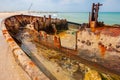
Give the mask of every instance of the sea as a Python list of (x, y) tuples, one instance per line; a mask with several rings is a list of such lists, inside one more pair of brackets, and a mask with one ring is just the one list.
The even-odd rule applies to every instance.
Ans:
[[(83, 23), (88, 23), (89, 19), (89, 13), (87, 12), (59, 12), (51, 13), (53, 12), (49, 13), (50, 12), (46, 13), (36, 12), (38, 13), (30, 13), (38, 16), (43, 16), (44, 15), (49, 16), (47, 15), (52, 15), (53, 18), (57, 18), (66, 19), (69, 21), (78, 23), (82, 24)], [(101, 21), (102, 21), (106, 24), (112, 25), (117, 24), (119, 24), (120, 26), (120, 12), (99, 12), (98, 20)]]

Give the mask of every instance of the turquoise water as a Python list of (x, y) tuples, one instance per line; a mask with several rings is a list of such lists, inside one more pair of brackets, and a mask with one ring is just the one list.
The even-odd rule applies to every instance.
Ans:
[[(59, 13), (38, 13), (34, 15), (39, 15), (37, 16), (42, 15), (40, 16), (47, 15), (52, 15), (53, 18), (57, 18), (55, 17), (60, 18), (67, 19), (68, 21), (80, 23), (88, 23), (89, 17), (89, 13), (87, 12), (79, 12), (75, 13), (74, 11), (74, 13), (63, 12)], [(111, 25), (116, 24), (120, 24), (120, 12), (100, 12), (99, 15), (99, 21), (104, 21), (105, 24), (110, 24)]]
[(67, 19), (67, 20), (72, 22), (83, 23), (88, 22), (89, 18), (89, 13), (58, 13), (58, 15), (59, 17)]
[[(87, 12), (83, 12), (79, 13), (57, 13), (59, 17), (64, 18), (65, 18), (69, 21), (80, 23), (84, 23), (88, 22), (89, 18), (89, 13)], [(99, 13), (99, 21), (104, 21), (105, 24), (112, 24), (110, 25), (115, 24), (120, 24), (120, 12), (103, 12)]]
[(120, 24), (120, 12), (107, 12), (105, 13), (100, 13), (99, 16), (99, 20), (102, 21), (103, 21), (107, 24)]

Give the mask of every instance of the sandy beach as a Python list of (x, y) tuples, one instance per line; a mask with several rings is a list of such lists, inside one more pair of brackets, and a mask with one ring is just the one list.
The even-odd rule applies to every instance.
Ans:
[(29, 12), (24, 11), (21, 11), (17, 12), (0, 12), (0, 19), (3, 19), (10, 16), (15, 15), (23, 14), (27, 14)]
[(10, 49), (10, 48), (4, 38), (2, 34), (1, 27), (1, 23), (2, 19), (3, 19), (9, 16), (17, 14), (22, 14), (20, 13), (16, 13), (18, 12), (14, 13), (0, 13), (0, 71), (1, 75), (0, 76), (0, 80), (30, 80), (29, 76), (25, 73), (21, 67), (17, 64), (14, 58), (13, 54)]

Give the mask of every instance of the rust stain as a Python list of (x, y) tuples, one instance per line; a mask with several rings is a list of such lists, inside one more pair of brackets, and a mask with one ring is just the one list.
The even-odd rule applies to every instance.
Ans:
[(99, 43), (98, 46), (100, 50), (101, 56), (104, 57), (105, 56), (106, 48), (103, 44)]
[(38, 80), (38, 76), (37, 78), (36, 76), (34, 80)]
[(60, 42), (60, 41), (59, 37), (55, 36), (54, 37), (54, 46), (58, 47), (59, 49), (61, 47)]
[(93, 27), (91, 27), (91, 31), (94, 32), (97, 30)]
[(98, 29), (97, 27), (95, 33), (99, 33), (109, 36), (115, 37), (120, 36), (120, 28), (112, 27), (99, 27)]
[(7, 30), (2, 30), (3, 35), (5, 35), (7, 32)]
[(7, 42), (15, 41), (11, 38), (9, 38), (8, 37)]
[(29, 63), (30, 66), (34, 67), (35, 65), (31, 60)]

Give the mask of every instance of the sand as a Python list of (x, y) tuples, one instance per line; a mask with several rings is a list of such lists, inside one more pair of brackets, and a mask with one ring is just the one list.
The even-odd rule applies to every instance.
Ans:
[(14, 15), (24, 14), (28, 14), (28, 13), (24, 11), (20, 11), (18, 12), (7, 12), (3, 13), (5, 12), (0, 12), (0, 18), (4, 19), (4, 18)]
[[(5, 40), (5, 39), (2, 34), (1, 29), (1, 22), (0, 25), (0, 74), (1, 72), (0, 76), (0, 80), (30, 80), (29, 76), (25, 73), (21, 67), (17, 64), (13, 55), (13, 53), (12, 53), (10, 48)], [(19, 14), (21, 13), (0, 13), (0, 20), (1, 18), (0, 23), (1, 21), (1, 20), (11, 15)]]

